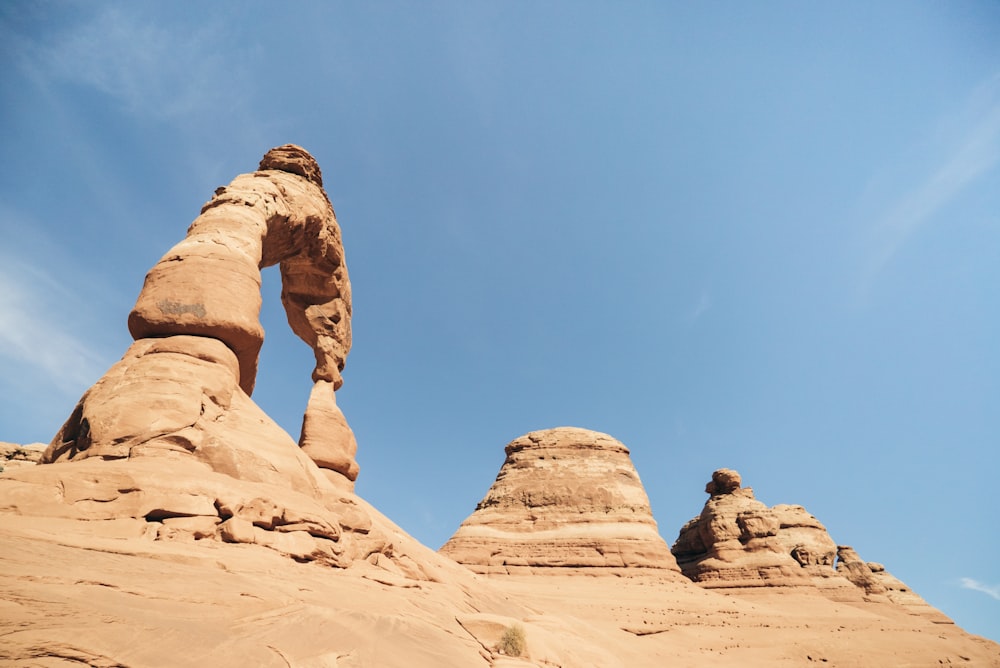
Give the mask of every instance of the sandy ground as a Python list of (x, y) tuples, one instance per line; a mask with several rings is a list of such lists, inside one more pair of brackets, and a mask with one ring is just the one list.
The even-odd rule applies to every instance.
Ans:
[[(834, 666), (1000, 666), (1000, 646), (948, 624), (936, 624), (891, 604), (831, 601), (816, 592), (769, 589), (723, 594), (669, 577), (533, 573), (480, 577), (417, 544), (405, 547), (437, 581), (408, 579), (365, 561), (345, 570), (294, 561), (264, 547), (205, 541), (153, 541), (142, 535), (135, 520), (96, 522), (45, 519), (0, 514), (0, 663), (13, 666), (268, 666), (337, 667), (602, 666), (627, 668), (649, 666), (797, 666), (819, 664)], [(495, 651), (504, 628), (522, 624), (528, 645), (524, 656), (512, 659)]]

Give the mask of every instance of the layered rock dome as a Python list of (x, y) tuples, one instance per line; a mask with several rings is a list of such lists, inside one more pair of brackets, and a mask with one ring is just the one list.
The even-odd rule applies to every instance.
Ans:
[(506, 459), (488, 493), (439, 552), (480, 573), (508, 573), (526, 569), (536, 573), (555, 568), (604, 569), (643, 568), (677, 572), (676, 562), (659, 534), (649, 506), (648, 498), (625, 445), (606, 434), (570, 426), (531, 432), (510, 442), (505, 448)]

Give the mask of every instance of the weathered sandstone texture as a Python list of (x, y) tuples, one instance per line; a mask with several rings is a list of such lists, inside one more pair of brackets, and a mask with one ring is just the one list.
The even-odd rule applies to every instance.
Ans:
[(439, 551), (479, 573), (542, 572), (546, 569), (561, 568), (600, 569), (643, 568), (677, 572), (677, 566), (653, 519), (645, 491), (625, 445), (608, 435), (579, 428), (564, 427), (528, 433), (506, 445), (506, 460), (485, 498)]
[(836, 568), (838, 573), (864, 591), (869, 600), (886, 599), (906, 609), (912, 614), (919, 615), (937, 623), (952, 623), (952, 620), (928, 603), (907, 585), (887, 571), (884, 565), (876, 562), (864, 562), (851, 546), (838, 546)]
[[(646, 496), (624, 445), (604, 434), (569, 428), (530, 433), (507, 446), (507, 460), (491, 491), (445, 549), (483, 576), (420, 544), (352, 491), (355, 440), (333, 397), (349, 344), (349, 293), (339, 236), (315, 163), (303, 150), (288, 145), (269, 153), (257, 174), (240, 177), (208, 204), (186, 240), (151, 271), (131, 321), (136, 343), (84, 396), (50, 447), (0, 443), (0, 666), (395, 668), (553, 668), (557, 667), (652, 668), (666, 665), (792, 668), (817, 663), (834, 666), (1000, 666), (1000, 646), (945, 623), (878, 564), (862, 562), (850, 548), (834, 546), (820, 524), (799, 506), (762, 507), (731, 472), (719, 472), (709, 487), (720, 513), (705, 516), (714, 533), (765, 541), (791, 570), (820, 569), (855, 595), (837, 598), (814, 587), (702, 588), (681, 575), (653, 520)], [(259, 340), (256, 322), (258, 267), (282, 263), (284, 299), (292, 328), (316, 350), (317, 363), (299, 444), (249, 399)], [(501, 639), (514, 626), (523, 629), (525, 646), (515, 658)], [(749, 510), (732, 519), (727, 502)], [(738, 561), (738, 538), (726, 554)], [(416, 479), (409, 494), (427, 493)]]
[[(693, 580), (707, 586), (722, 587), (807, 584), (810, 574), (818, 574), (823, 567), (833, 576), (833, 556), (837, 548), (822, 526), (804, 511), (789, 511), (787, 505), (781, 514), (755, 499), (751, 488), (741, 486), (741, 478), (737, 472), (727, 469), (715, 471), (705, 490), (710, 496), (700, 516), (689, 521), (681, 530), (672, 550), (683, 573)], [(794, 525), (794, 534), (783, 540), (778, 537), (782, 527), (782, 519)]]
[[(312, 388), (299, 443), (305, 453), (340, 487), (350, 492), (358, 473), (355, 438), (336, 402), (334, 392), (344, 383), (341, 375), (351, 344), (351, 294), (339, 225), (323, 187), (319, 166), (303, 148), (285, 144), (266, 153), (256, 173), (242, 175), (215, 193), (182, 239), (150, 270), (127, 323), (135, 341), (121, 360), (84, 395), (44, 456), (45, 463), (94, 457), (117, 459), (187, 452), (223, 473), (261, 476), (259, 463), (272, 455), (284, 460), (272, 468), (298, 489), (315, 487), (311, 472), (294, 453), (267, 451), (252, 434), (258, 421), (272, 428), (274, 424), (250, 402), (264, 332), (259, 322), (261, 268), (280, 264), (283, 303), (291, 329), (313, 349), (316, 361)], [(246, 430), (249, 442), (236, 443), (233, 434)]]
[(741, 486), (741, 477), (735, 470), (721, 469), (714, 472), (705, 490), (710, 496), (701, 514), (684, 525), (671, 549), (684, 575), (707, 588), (738, 588), (799, 586), (819, 588), (825, 595), (838, 600), (863, 599), (887, 601), (905, 606), (912, 612), (942, 623), (950, 623), (949, 619), (928, 604), (878, 564), (863, 562), (852, 548), (836, 544), (822, 524), (801, 506), (780, 504), (770, 508), (755, 499), (751, 488)]
[(14, 470), (27, 466), (33, 466), (38, 462), (47, 446), (41, 443), (21, 444), (4, 442), (0, 442), (0, 472)]
[[(150, 270), (128, 323), (136, 342), (84, 395), (39, 460), (42, 465), (5, 473), (3, 509), (25, 516), (101, 522), (139, 521), (130, 531), (159, 540), (203, 540), (262, 545), (299, 560), (321, 562), (344, 567), (364, 558), (390, 564), (395, 556), (391, 540), (377, 529), (352, 492), (357, 472), (355, 438), (334, 398), (351, 342), (351, 297), (340, 232), (315, 160), (301, 148), (287, 144), (267, 152), (257, 172), (237, 177), (229, 186), (218, 189), (181, 241)], [(263, 335), (259, 321), (261, 268), (280, 263), (283, 301), (291, 328), (316, 352), (313, 385), (298, 444), (250, 399)]]

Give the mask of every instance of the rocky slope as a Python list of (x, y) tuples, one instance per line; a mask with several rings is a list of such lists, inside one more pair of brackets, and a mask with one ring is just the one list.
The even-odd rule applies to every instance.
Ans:
[(48, 445), (42, 443), (20, 444), (4, 442), (0, 442), (0, 472), (12, 470), (28, 466), (33, 466), (39, 461)]
[[(445, 549), (471, 568), (422, 546), (353, 492), (355, 443), (334, 396), (350, 344), (350, 291), (339, 232), (316, 162), (300, 147), (286, 146), (270, 151), (258, 170), (217, 191), (182, 241), (151, 270), (128, 323), (136, 343), (82, 398), (35, 466), (31, 447), (7, 447), (0, 482), (0, 664), (15, 666), (270, 666), (282, 667), (601, 666), (797, 666), (818, 662), (841, 666), (954, 664), (1000, 666), (1000, 647), (907, 605), (905, 586), (844, 548), (838, 549), (838, 576), (822, 526), (798, 507), (766, 509), (728, 479), (716, 481), (703, 516), (709, 529), (689, 524), (674, 549), (681, 566), (698, 584), (684, 577), (660, 536), (626, 447), (605, 434), (565, 428), (532, 433), (508, 445), (508, 460), (486, 498)], [(259, 268), (282, 264), (283, 298), (291, 327), (316, 353), (313, 387), (298, 443), (275, 424), (251, 399), (259, 344)], [(502, 640), (520, 629), (526, 642), (518, 658)], [(814, 586), (819, 570), (848, 597)], [(782, 583), (795, 585), (710, 588), (713, 583)]]

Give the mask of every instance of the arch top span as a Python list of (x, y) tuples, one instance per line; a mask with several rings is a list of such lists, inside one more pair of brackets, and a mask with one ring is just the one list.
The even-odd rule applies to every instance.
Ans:
[(149, 272), (128, 322), (134, 340), (180, 334), (205, 336), (223, 341), (234, 351), (239, 362), (240, 386), (248, 395), (253, 391), (264, 332), (259, 322), (261, 268), (279, 264), (282, 281), (282, 300), (290, 327), (315, 353), (314, 381), (325, 380), (339, 388), (343, 381), (341, 376), (351, 344), (351, 293), (340, 228), (322, 184), (321, 170), (313, 157), (301, 147), (289, 144), (269, 150), (262, 160), (258, 171), (236, 177), (229, 185), (218, 189), (180, 242), (170, 249)]

